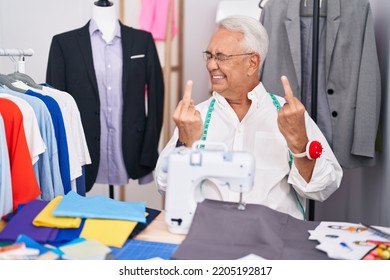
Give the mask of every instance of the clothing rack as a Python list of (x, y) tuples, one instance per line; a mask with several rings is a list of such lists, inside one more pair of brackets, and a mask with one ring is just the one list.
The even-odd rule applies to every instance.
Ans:
[[(25, 73), (25, 57), (28, 56), (33, 56), (34, 52), (32, 49), (1, 49), (0, 47), (0, 56), (8, 56), (15, 64), (15, 72), (24, 73)], [(18, 59), (14, 58), (18, 56)]]
[[(312, 93), (311, 112), (311, 116), (315, 123), (317, 120), (317, 106), (318, 84), (318, 58), (319, 36), (319, 32), (320, 10), (320, 5), (319, 0), (313, 0), (313, 30), (312, 53)], [(309, 200), (308, 219), (309, 221), (313, 221), (315, 217), (315, 200)]]
[[(313, 31), (312, 54), (312, 77), (311, 75), (312, 82), (312, 86), (311, 84), (312, 89), (311, 98), (312, 98), (311, 105), (311, 116), (314, 122), (317, 122), (317, 106), (318, 84), (318, 59), (319, 37), (320, 7), (321, 9), (322, 0), (312, 0), (313, 4), (313, 11), (312, 15), (313, 19)], [(309, 200), (308, 205), (308, 220), (313, 221), (315, 214), (315, 200)], [(266, 1), (260, 0), (258, 5), (261, 10), (266, 2)]]

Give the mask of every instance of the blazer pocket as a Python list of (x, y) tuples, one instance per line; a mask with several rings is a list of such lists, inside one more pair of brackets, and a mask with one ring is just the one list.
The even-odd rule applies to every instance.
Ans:
[(136, 54), (138, 55), (134, 55), (130, 56), (130, 59), (135, 59), (144, 58), (145, 56), (145, 54)]

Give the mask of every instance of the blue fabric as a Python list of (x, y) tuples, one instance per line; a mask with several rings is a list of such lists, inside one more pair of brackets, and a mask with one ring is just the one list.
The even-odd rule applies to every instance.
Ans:
[(82, 166), (82, 175), (80, 177), (76, 178), (76, 183), (77, 193), (83, 196), (87, 195), (86, 194), (85, 176), (85, 168), (86, 167)]
[(61, 110), (57, 102), (54, 98), (35, 92), (31, 90), (28, 90), (24, 93), (31, 96), (37, 97), (43, 101), (47, 107), (50, 113), (52, 120), (54, 128), (58, 151), (59, 157), (59, 161), (61, 176), (65, 194), (69, 192), (71, 189), (70, 168), (68, 147), (64, 122)]
[(12, 199), (12, 194), (11, 175), (8, 148), (5, 136), (5, 129), (3, 119), (0, 113), (0, 216), (2, 216), (12, 212), (13, 208)]
[(52, 242), (48, 242), (52, 245), (59, 246), (64, 245), (64, 243), (68, 242), (77, 238), (79, 238), (85, 222), (85, 219), (83, 219), (79, 227), (80, 228), (70, 228), (58, 229), (58, 232), (56, 238)]
[(148, 214), (146, 217), (146, 224), (144, 224), (138, 223), (130, 235), (129, 239), (134, 237), (141, 232), (161, 213), (161, 211), (159, 210), (146, 207), (146, 211)]
[(16, 243), (25, 243), (25, 246), (28, 248), (38, 249), (40, 255), (45, 253), (49, 251), (51, 251), (59, 255), (61, 255), (64, 253), (58, 249), (51, 249), (44, 246), (34, 240), (28, 236), (23, 234), (22, 234), (20, 235), (19, 235), (15, 242)]
[(119, 201), (99, 195), (88, 197), (81, 196), (75, 192), (71, 191), (66, 195), (65, 195), (53, 212), (53, 216), (66, 217), (95, 218), (115, 219), (135, 221), (142, 223), (146, 223), (146, 219), (145, 215), (146, 209), (145, 202), (125, 202)]

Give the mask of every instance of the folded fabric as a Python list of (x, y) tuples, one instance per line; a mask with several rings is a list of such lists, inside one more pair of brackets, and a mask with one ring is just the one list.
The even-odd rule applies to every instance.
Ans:
[(144, 224), (137, 223), (136, 227), (134, 229), (131, 233), (130, 237), (128, 238), (132, 238), (141, 232), (161, 213), (161, 211), (159, 210), (146, 207), (146, 212), (147, 214), (146, 219), (146, 223)]
[(49, 242), (48, 243), (55, 246), (60, 246), (65, 244), (63, 243), (69, 242), (79, 237), (84, 225), (85, 219), (82, 219), (81, 223), (79, 228), (74, 228), (58, 229), (58, 232), (55, 239)]
[(57, 217), (53, 216), (53, 211), (58, 205), (61, 201), (63, 197), (61, 196), (56, 196), (53, 200), (49, 202), (43, 210), (37, 215), (33, 221), (34, 226), (43, 227), (66, 228), (79, 228), (81, 223), (81, 218), (73, 217)]
[(125, 202), (119, 201), (99, 195), (88, 197), (83, 197), (72, 191), (69, 191), (63, 198), (53, 212), (53, 215), (57, 217), (69, 217), (92, 218), (113, 219), (134, 221), (142, 223), (146, 223), (145, 212), (145, 202)]
[(41, 200), (32, 200), (19, 210), (15, 215), (8, 223), (0, 233), (0, 240), (5, 241), (15, 241), (20, 234), (27, 234), (31, 238), (36, 241), (41, 243), (45, 243), (49, 241), (54, 240), (57, 234), (58, 229), (45, 227), (37, 227), (32, 224), (32, 222), (35, 218), (49, 202)]
[(80, 237), (83, 237), (87, 239), (96, 240), (107, 246), (111, 246), (121, 248), (126, 241), (133, 230), (137, 224), (137, 222), (131, 221), (122, 220), (100, 219), (87, 219), (80, 235)]
[(50, 248), (38, 243), (29, 237), (29, 236), (22, 234), (20, 235), (19, 235), (15, 242), (16, 243), (24, 243), (27, 248), (31, 248), (39, 250), (39, 253), (40, 255), (50, 251), (58, 255), (61, 255), (62, 253), (61, 251), (56, 248)]
[(111, 250), (110, 248), (106, 246), (95, 240), (83, 240), (85, 241), (70, 244), (62, 246), (59, 248), (64, 254), (61, 258), (68, 259), (90, 260), (99, 259), (104, 259), (105, 257)]

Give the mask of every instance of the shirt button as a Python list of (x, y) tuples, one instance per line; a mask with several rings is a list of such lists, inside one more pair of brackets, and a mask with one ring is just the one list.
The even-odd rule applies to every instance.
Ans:
[(111, 86), (108, 86), (107, 89), (110, 90), (111, 90)]
[(333, 117), (337, 117), (338, 115), (339, 114), (335, 111), (333, 111), (332, 114)]
[(111, 67), (110, 63), (108, 66), (107, 64), (107, 68), (111, 68)]
[(330, 96), (331, 95), (334, 93), (334, 90), (332, 89), (328, 89), (327, 92)]

